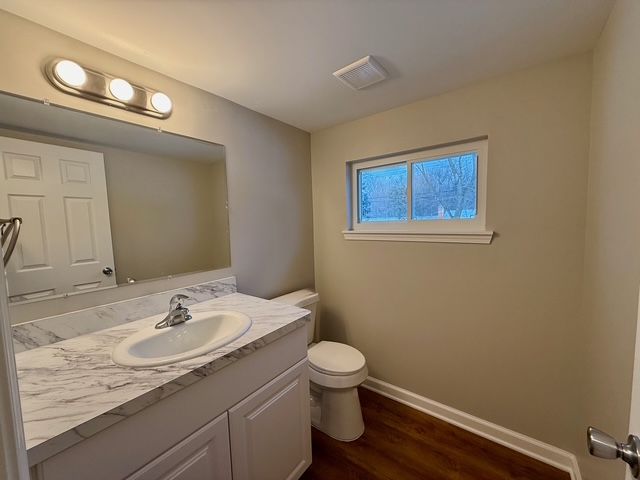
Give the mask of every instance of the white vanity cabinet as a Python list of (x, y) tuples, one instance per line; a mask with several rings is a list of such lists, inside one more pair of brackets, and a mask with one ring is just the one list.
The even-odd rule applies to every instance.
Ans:
[(308, 371), (306, 355), (306, 328), (298, 328), (292, 332), (156, 403), (42, 461), (32, 462), (32, 480), (59, 480), (80, 479), (103, 480), (296, 480), (311, 463), (311, 449)]
[(225, 413), (214, 420), (130, 476), (126, 480), (201, 480), (205, 479), (232, 480), (228, 424), (227, 414)]
[(310, 424), (310, 407), (307, 362), (302, 362), (262, 388), (229, 410), (229, 422), (234, 480), (265, 480), (298, 479), (311, 463)]

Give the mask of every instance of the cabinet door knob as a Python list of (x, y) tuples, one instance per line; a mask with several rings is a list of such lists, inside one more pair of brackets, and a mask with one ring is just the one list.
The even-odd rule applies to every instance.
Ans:
[(102, 273), (106, 276), (110, 276), (113, 274), (113, 270), (111, 267), (107, 266), (102, 269)]

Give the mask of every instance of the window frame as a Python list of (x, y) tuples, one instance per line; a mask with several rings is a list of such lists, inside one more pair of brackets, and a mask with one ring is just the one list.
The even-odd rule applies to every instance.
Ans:
[[(347, 229), (342, 232), (346, 240), (376, 240), (469, 243), (490, 243), (493, 235), (493, 231), (486, 231), (487, 170), (488, 164), (488, 138), (423, 149), (409, 153), (388, 155), (372, 159), (347, 162), (347, 204)], [(461, 220), (414, 220), (412, 200), (413, 164), (431, 161), (464, 154), (475, 153), (477, 157), (477, 169), (476, 218)], [(359, 170), (397, 164), (407, 164), (407, 220), (396, 222), (360, 222), (359, 213), (360, 206)]]

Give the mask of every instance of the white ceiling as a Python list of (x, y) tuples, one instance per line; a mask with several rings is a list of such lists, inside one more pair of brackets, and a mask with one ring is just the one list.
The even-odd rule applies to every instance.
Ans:
[[(107, 51), (308, 131), (312, 131), (431, 96), (505, 72), (592, 49), (608, 16), (614, 0), (155, 0), (0, 0), (0, 7)], [(391, 79), (362, 91), (351, 90), (333, 77), (332, 72), (368, 54), (374, 55), (391, 74)]]

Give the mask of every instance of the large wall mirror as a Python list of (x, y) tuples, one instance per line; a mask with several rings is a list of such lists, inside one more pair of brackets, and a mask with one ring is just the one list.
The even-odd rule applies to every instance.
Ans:
[(140, 126), (7, 95), (0, 94), (0, 218), (21, 217), (23, 222), (16, 247), (6, 267), (10, 301), (15, 302), (35, 301), (187, 273), (229, 267), (230, 259), (225, 152), (224, 146), (154, 130)]

